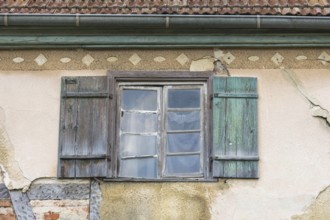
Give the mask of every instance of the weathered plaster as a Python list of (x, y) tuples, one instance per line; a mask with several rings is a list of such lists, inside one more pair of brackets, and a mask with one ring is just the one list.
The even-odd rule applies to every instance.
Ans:
[(8, 189), (12, 190), (13, 189), (26, 189), (30, 184), (30, 180), (25, 177), (19, 163), (15, 158), (15, 151), (11, 143), (7, 133), (4, 126), (5, 119), (4, 112), (1, 108), (0, 111), (0, 153), (1, 151), (0, 158), (0, 177)]
[(17, 71), (38, 70), (81, 70), (88, 69), (92, 70), (101, 69), (132, 70), (144, 70), (148, 69), (159, 70), (181, 70), (188, 69), (191, 64), (193, 67), (195, 62), (206, 62), (200, 61), (208, 57), (214, 57), (223, 61), (229, 68), (238, 69), (271, 69), (283, 67), (285, 68), (298, 69), (310, 68), (321, 69), (329, 67), (330, 63), (330, 49), (270, 49), (227, 49), (223, 50), (216, 48), (214, 50), (210, 49), (161, 49), (139, 50), (122, 49), (118, 50), (97, 50), (93, 49), (67, 50), (4, 50), (0, 51), (0, 70), (13, 70)]
[(291, 220), (326, 220), (330, 219), (330, 208), (329, 210), (330, 204), (330, 186), (328, 186), (328, 187), (321, 191), (314, 201), (310, 206), (306, 208), (304, 214), (300, 215), (293, 216)]
[(320, 101), (313, 97), (309, 95), (307, 91), (304, 88), (301, 81), (298, 79), (297, 78), (292, 70), (289, 70), (285, 69), (281, 71), (283, 72), (283, 73), (288, 80), (292, 82), (292, 83), (297, 89), (304, 98), (310, 103), (311, 107), (311, 115), (315, 117), (318, 117), (324, 119), (327, 124), (330, 125), (330, 117), (329, 110), (325, 109), (321, 103), (320, 102)]
[[(295, 215), (303, 214), (321, 192), (330, 182), (330, 139), (329, 126), (324, 123), (324, 119), (316, 120), (313, 116), (325, 117), (330, 107), (330, 71), (326, 69), (328, 64), (317, 60), (323, 50), (230, 50), (222, 51), (214, 50), (152, 50), (142, 51), (138, 50), (98, 51), (24, 51), (28, 59), (17, 51), (9, 51), (5, 58), (1, 57), (6, 53), (0, 53), (1, 67), (11, 71), (0, 71), (0, 106), (3, 112), (0, 116), (0, 120), (6, 129), (6, 134), (15, 154), (5, 156), (8, 151), (0, 149), (2, 158), (16, 158), (26, 177), (31, 180), (43, 177), (56, 177), (57, 162), (59, 106), (60, 100), (60, 77), (78, 75), (105, 75), (107, 70), (208, 70), (211, 66), (211, 60), (204, 57), (229, 58), (234, 61), (227, 65), (232, 76), (253, 76), (258, 78), (259, 98), (259, 126), (260, 180), (227, 180), (226, 187), (221, 183), (111, 183), (105, 182), (101, 184), (102, 198), (100, 214), (103, 219), (127, 219), (133, 216), (137, 219), (180, 219), (185, 217), (207, 219), (288, 219)], [(301, 93), (294, 84), (283, 72), (290, 67), (294, 77), (312, 100), (318, 100), (320, 109), (312, 105)], [(38, 213), (40, 219), (44, 217), (41, 213), (50, 211), (44, 208), (46, 200), (38, 200), (33, 212)], [(55, 213), (64, 211), (62, 205), (72, 206), (76, 203), (65, 202), (61, 204), (51, 201), (48, 206), (56, 209)], [(48, 60), (44, 65), (36, 67), (34, 60), (42, 52)], [(270, 59), (276, 52), (284, 57), (281, 64), (277, 66)], [(13, 60), (13, 54), (24, 58), (24, 62), (7, 65), (9, 57)], [(80, 61), (86, 54), (90, 54), (94, 60), (88, 67)], [(175, 59), (183, 53), (190, 59), (182, 65)], [(135, 65), (128, 60), (135, 53), (142, 59)], [(64, 56), (72, 60), (67, 63), (57, 62)], [(162, 62), (153, 61), (155, 57), (163, 57)], [(87, 208), (83, 202), (78, 210)], [(61, 71), (50, 71), (49, 69), (68, 69)], [(297, 60), (297, 56), (304, 56), (308, 58)], [(257, 55), (259, 59), (253, 58), (251, 62), (248, 58)], [(37, 181), (32, 184), (46, 184)], [(7, 164), (15, 164), (7, 160)], [(114, 57), (108, 61), (108, 57)]]
[(222, 182), (216, 183), (120, 183), (102, 183), (101, 186), (102, 193), (101, 214), (101, 219), (119, 219), (123, 220), (127, 219), (158, 219), (162, 220), (167, 219), (181, 219), (185, 220), (196, 219), (210, 219), (212, 211), (210, 205), (214, 197), (214, 192), (220, 192), (224, 190), (228, 190), (228, 185)]

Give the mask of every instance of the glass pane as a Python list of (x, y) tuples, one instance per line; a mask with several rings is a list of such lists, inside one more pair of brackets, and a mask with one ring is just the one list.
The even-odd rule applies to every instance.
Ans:
[(135, 135), (125, 134), (121, 136), (120, 142), (121, 156), (131, 156), (150, 155), (154, 155), (156, 154), (156, 150), (157, 136), (149, 136)]
[(156, 132), (158, 127), (157, 114), (153, 113), (144, 113), (126, 112), (122, 112), (121, 119), (121, 130), (124, 132), (134, 132), (138, 133), (147, 132)]
[(200, 151), (200, 147), (201, 143), (200, 133), (199, 132), (197, 133), (175, 134), (168, 134), (167, 137), (167, 148), (168, 152), (172, 153), (185, 152), (195, 152)]
[(157, 109), (157, 91), (155, 90), (146, 90), (128, 89), (124, 89), (122, 92), (122, 101), (121, 106), (122, 104), (122, 109), (127, 110), (149, 110), (156, 111)]
[(182, 156), (167, 156), (166, 161), (166, 173), (170, 175), (176, 174), (180, 174), (199, 173), (200, 171), (200, 155), (186, 155)]
[(168, 92), (168, 107), (171, 108), (199, 108), (200, 106), (200, 90), (198, 89), (189, 89), (191, 90), (183, 89), (169, 89)]
[(132, 177), (151, 178), (155, 178), (157, 177), (157, 173), (156, 169), (157, 165), (156, 158), (144, 158), (142, 159), (133, 159), (121, 160), (120, 169), (120, 177)]
[(194, 111), (192, 112), (168, 112), (167, 119), (167, 129), (170, 130), (191, 130), (200, 129), (200, 112), (198, 111)]

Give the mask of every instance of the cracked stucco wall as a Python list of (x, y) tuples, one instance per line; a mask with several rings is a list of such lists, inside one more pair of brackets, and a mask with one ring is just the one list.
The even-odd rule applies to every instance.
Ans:
[[(159, 219), (167, 219), (187, 213), (193, 216), (203, 208), (202, 219), (279, 219), (302, 218), (315, 210), (323, 210), (327, 203), (318, 202), (320, 198), (329, 199), (328, 193), (318, 196), (320, 192), (330, 185), (330, 128), (326, 121), (330, 107), (330, 70), (320, 62), (310, 62), (300, 68), (298, 64), (286, 67), (287, 58), (286, 53), (300, 55), (300, 51), (276, 51), (285, 57), (282, 69), (271, 61), (264, 69), (259, 61), (247, 61), (247, 59), (259, 53), (252, 50), (246, 52), (246, 60), (242, 58), (237, 51), (230, 51), (236, 56), (233, 66), (227, 65), (232, 76), (258, 76), (259, 100), (259, 128), (260, 180), (227, 180), (224, 188), (223, 181), (218, 183), (194, 183), (185, 188), (183, 183), (170, 183), (166, 184), (150, 183), (139, 184), (101, 183), (102, 198), (100, 215), (106, 220), (111, 214), (110, 210), (115, 210), (117, 218), (128, 216), (125, 210), (130, 209), (133, 214), (139, 214), (141, 219), (145, 219), (149, 216), (162, 217)], [(50, 51), (47, 51), (47, 68), (52, 69), (20, 71), (0, 70), (0, 124), (5, 131), (8, 143), (0, 146), (0, 160), (8, 167), (18, 162), (16, 171), (31, 181), (41, 177), (56, 177), (58, 140), (60, 76), (87, 75), (106, 75), (106, 69), (98, 70), (88, 70), (80, 64), (78, 70), (56, 70), (55, 61), (50, 59)], [(213, 57), (230, 59), (230, 52), (201, 50), (177, 51), (166, 51), (166, 56), (151, 50), (143, 53), (134, 50), (142, 59), (141, 66), (126, 63), (132, 55), (129, 51), (117, 56), (119, 60), (113, 68), (134, 70), (136, 66), (141, 70), (212, 70)], [(153, 57), (165, 56), (166, 60), (160, 65), (146, 62), (143, 54)], [(265, 62), (264, 57), (272, 58), (274, 51), (263, 50), (259, 60)], [(182, 58), (184, 65), (179, 64), (176, 58), (181, 54), (185, 54), (189, 59)], [(186, 197), (197, 202), (190, 206), (184, 203)], [(317, 58), (322, 51), (314, 50), (310, 53)], [(172, 217), (173, 202), (179, 207)], [(38, 55), (42, 51), (30, 51), (34, 55)], [(248, 62), (248, 68), (244, 68), (244, 62)], [(89, 53), (96, 59), (95, 53)], [(97, 59), (91, 65), (97, 65)], [(152, 204), (152, 209), (145, 209)], [(309, 57), (306, 50), (304, 56)], [(27, 57), (29, 52), (23, 52)], [(319, 105), (322, 111), (316, 109)], [(161, 215), (157, 210), (163, 210)], [(75, 52), (69, 51), (72, 56)], [(301, 90), (308, 98), (303, 96)], [(188, 212), (195, 209), (194, 213)], [(78, 51), (80, 57), (82, 52)], [(253, 62), (257, 65), (251, 66)], [(309, 101), (313, 100), (314, 105)]]
[(0, 108), (0, 153), (1, 151), (0, 158), (0, 178), (5, 184), (7, 188), (11, 190), (14, 189), (21, 189), (25, 190), (29, 187), (30, 183), (29, 179), (25, 177), (23, 172), (20, 166), (18, 161), (16, 161), (15, 156), (15, 150), (12, 145), (9, 138), (4, 125), (5, 123), (5, 114), (3, 108)]
[(317, 196), (315, 200), (310, 206), (305, 209), (304, 214), (300, 215), (293, 216), (291, 220), (328, 220), (330, 216), (330, 208), (329, 210), (330, 204), (330, 186), (328, 186), (328, 187), (321, 191), (319, 195)]

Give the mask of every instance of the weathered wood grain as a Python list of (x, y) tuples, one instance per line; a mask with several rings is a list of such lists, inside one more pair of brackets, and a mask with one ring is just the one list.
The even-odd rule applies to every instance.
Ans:
[[(106, 76), (98, 76), (94, 77), (67, 77), (63, 79), (62, 106), (64, 116), (61, 122), (61, 126), (60, 151), (59, 155), (61, 166), (60, 177), (104, 177), (107, 175), (108, 159), (108, 111), (109, 95), (108, 80)], [(106, 155), (101, 158), (100, 155)]]
[(256, 78), (240, 77), (216, 77), (213, 84), (214, 92), (213, 115), (213, 154), (214, 158), (213, 167), (213, 177), (242, 178), (258, 178), (258, 154), (257, 131), (257, 82)]
[(19, 220), (34, 220), (35, 218), (32, 208), (29, 202), (29, 199), (26, 194), (21, 191), (17, 190), (12, 190), (10, 191), (9, 191), (13, 207), (16, 217)]

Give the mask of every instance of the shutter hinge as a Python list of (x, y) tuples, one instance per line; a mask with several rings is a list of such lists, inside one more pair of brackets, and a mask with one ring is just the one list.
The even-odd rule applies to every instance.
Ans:
[(77, 79), (65, 79), (65, 83), (68, 84), (77, 84)]
[(212, 109), (213, 101), (213, 94), (210, 94), (209, 99), (210, 100), (209, 105), (209, 109)]
[(113, 99), (113, 94), (109, 94), (109, 99)]

